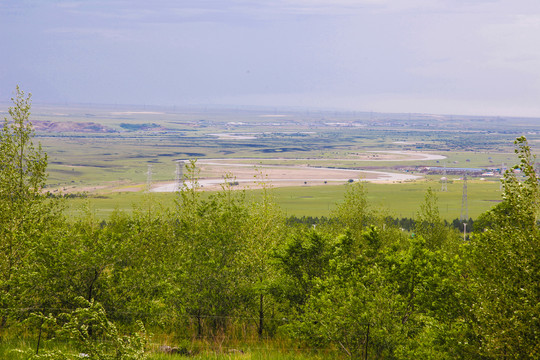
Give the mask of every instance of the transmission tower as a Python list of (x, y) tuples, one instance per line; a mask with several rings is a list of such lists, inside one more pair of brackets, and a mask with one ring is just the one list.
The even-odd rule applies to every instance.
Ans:
[(148, 164), (147, 177), (146, 192), (149, 192), (151, 187), (152, 181), (152, 165), (150, 164)]
[(441, 179), (441, 192), (446, 192), (447, 190), (447, 183), (446, 168), (446, 164), (444, 164), (443, 175), (443, 177)]
[(177, 161), (176, 165), (175, 180), (176, 191), (180, 191), (181, 187), (182, 189), (183, 181), (183, 175), (184, 161), (180, 161)]
[(463, 179), (463, 189), (462, 198), (461, 211), (460, 220), (465, 221), (469, 220), (468, 219), (468, 212), (467, 191), (467, 178), (466, 174), (464, 174)]

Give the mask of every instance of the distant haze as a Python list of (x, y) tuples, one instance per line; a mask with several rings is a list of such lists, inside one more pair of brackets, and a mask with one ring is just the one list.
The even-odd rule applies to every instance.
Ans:
[(34, 101), (42, 103), (85, 103), (151, 105), (214, 105), (288, 107), (390, 112), (409, 112), (540, 117), (540, 0), (167, 0), (145, 1), (136, 0), (42, 1), (4, 0), (0, 4), (0, 101), (9, 100), (17, 84), (34, 95)]

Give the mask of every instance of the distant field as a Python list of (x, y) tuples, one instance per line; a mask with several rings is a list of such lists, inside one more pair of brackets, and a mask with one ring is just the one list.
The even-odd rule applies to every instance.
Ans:
[[(415, 217), (420, 205), (424, 200), (426, 190), (430, 187), (438, 192), (440, 216), (450, 221), (460, 217), (463, 185), (462, 181), (456, 181), (449, 183), (447, 192), (440, 192), (440, 184), (436, 181), (421, 181), (412, 183), (390, 184), (365, 184), (367, 190), (369, 203), (372, 208), (385, 211), (390, 215), (396, 217)], [(344, 198), (348, 185), (326, 185), (324, 186), (310, 186), (275, 188), (271, 190), (275, 200), (287, 215), (304, 216), (328, 216)], [(71, 199), (66, 202), (68, 215), (74, 216), (87, 204), (98, 219), (107, 219), (115, 209), (131, 212), (134, 206), (145, 211), (151, 211), (160, 207), (174, 209), (176, 193), (157, 193), (126, 192), (122, 193), (112, 193), (86, 199)], [(483, 212), (488, 210), (499, 201), (501, 196), (499, 183), (492, 181), (468, 181), (468, 207), (469, 217), (475, 218)], [(248, 190), (246, 194), (248, 198), (256, 200), (261, 197), (261, 190)], [(206, 191), (202, 196), (209, 196)]]
[[(411, 166), (501, 167), (502, 163), (515, 163), (512, 141), (525, 132), (533, 145), (540, 139), (540, 123), (532, 119), (521, 119), (494, 117), (468, 117), (419, 114), (380, 114), (356, 112), (333, 112), (271, 111), (247, 109), (141, 108), (115, 106), (61, 107), (43, 106), (34, 108), (32, 118), (36, 127), (36, 135), (49, 155), (49, 188), (60, 192), (93, 191), (104, 188), (117, 189), (132, 186), (139, 186), (146, 181), (148, 165), (152, 166), (153, 181), (170, 181), (174, 179), (175, 161), (181, 159), (235, 158), (288, 159), (317, 159), (317, 166), (338, 166), (344, 168), (391, 169), (405, 165), (401, 161), (378, 163), (364, 160), (371, 151), (416, 151), (445, 155), (447, 160), (407, 162)], [(280, 163), (275, 160), (261, 160), (262, 163)], [(337, 164), (336, 159), (351, 159)], [(304, 165), (305, 161), (298, 161), (297, 165)]]
[[(366, 184), (368, 202), (373, 208), (388, 211), (389, 215), (396, 217), (415, 217), (420, 205), (424, 200), (426, 190), (430, 187), (435, 190), (440, 190), (440, 184), (436, 182), (413, 182), (415, 183), (391, 184)], [(313, 216), (328, 215), (343, 198), (347, 185), (327, 187), (275, 189), (276, 200), (288, 214), (299, 216)], [(491, 182), (468, 182), (468, 202), (469, 216), (474, 218), (496, 204), (500, 199), (499, 185)], [(448, 185), (448, 192), (437, 192), (439, 208), (441, 216), (449, 221), (460, 217), (462, 197), (462, 182), (456, 182)]]
[[(301, 111), (297, 110), (168, 108), (108, 106), (34, 106), (32, 116), (36, 130), (36, 138), (49, 155), (47, 190), (55, 194), (89, 193), (89, 201), (99, 218), (105, 218), (116, 208), (129, 212), (133, 204), (141, 204), (145, 198), (168, 207), (173, 206), (174, 194), (143, 194), (151, 169), (150, 182), (156, 186), (174, 182), (177, 161), (191, 159), (200, 160), (201, 179), (219, 178), (234, 167), (208, 165), (209, 159), (230, 159), (239, 165), (234, 170), (246, 177), (253, 176), (249, 171), (240, 171), (240, 164), (249, 163), (260, 167), (275, 166), (275, 171), (267, 170), (273, 177), (280, 171), (279, 180), (294, 176), (296, 186), (282, 182), (285, 187), (273, 189), (277, 200), (287, 214), (301, 216), (327, 216), (343, 198), (348, 170), (396, 173), (423, 177), (420, 181), (383, 184), (366, 184), (370, 203), (376, 208), (385, 208), (395, 216), (411, 217), (415, 214), (428, 186), (440, 189), (438, 181), (443, 175), (441, 169), (437, 175), (428, 175), (427, 167), (468, 168), (494, 169), (517, 164), (512, 141), (525, 133), (534, 152), (540, 151), (540, 121), (536, 119), (418, 114), (388, 114), (361, 112)], [(493, 206), (500, 198), (498, 183), (493, 177), (481, 182), (479, 175), (469, 181), (468, 198), (469, 216), (474, 217)], [(441, 215), (449, 220), (460, 216), (462, 196), (461, 174), (449, 174), (448, 192), (438, 194)], [(387, 151), (400, 151), (439, 155), (446, 158), (404, 160), (404, 156), (394, 154), (394, 159), (386, 158)], [(82, 198), (67, 201), (69, 215), (85, 202)], [(306, 167), (305, 179), (300, 176), (298, 167)], [(258, 190), (249, 190), (249, 196), (257, 196)], [(323, 173), (324, 168), (338, 169)], [(363, 177), (358, 173), (350, 178)]]

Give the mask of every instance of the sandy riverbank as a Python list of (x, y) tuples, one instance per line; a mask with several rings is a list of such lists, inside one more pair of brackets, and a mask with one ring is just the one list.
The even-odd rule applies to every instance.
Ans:
[[(207, 159), (199, 160), (197, 164), (206, 176), (199, 180), (199, 186), (204, 189), (211, 190), (218, 189), (226, 182), (234, 182), (244, 187), (255, 188), (261, 187), (263, 182), (276, 187), (291, 186), (311, 186), (329, 184), (341, 184), (351, 180), (384, 183), (389, 183), (418, 180), (422, 176), (409, 174), (380, 171), (373, 171), (319, 167), (311, 167), (303, 165), (288, 166), (284, 165), (270, 165), (252, 164), (264, 160), (278, 160), (284, 163), (288, 161), (311, 161), (315, 159)], [(413, 152), (391, 151), (380, 151), (376, 153), (383, 153), (384, 157), (376, 159), (369, 159), (363, 161), (399, 161), (422, 160), (438, 160), (446, 158), (440, 155)], [(173, 192), (178, 190), (177, 184), (173, 183), (155, 185), (151, 191), (156, 192)], [(359, 161), (359, 159), (336, 159), (336, 161)], [(238, 163), (235, 161), (249, 161), (254, 163)], [(224, 174), (228, 174), (228, 179), (224, 180)]]

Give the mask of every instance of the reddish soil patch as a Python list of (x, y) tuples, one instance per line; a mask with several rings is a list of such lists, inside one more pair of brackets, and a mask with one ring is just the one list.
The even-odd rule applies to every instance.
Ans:
[(32, 124), (36, 131), (47, 132), (53, 132), (60, 133), (64, 132), (95, 133), (112, 133), (117, 131), (112, 128), (96, 123), (92, 122), (74, 122), (70, 121), (64, 122), (40, 121), (33, 121)]

